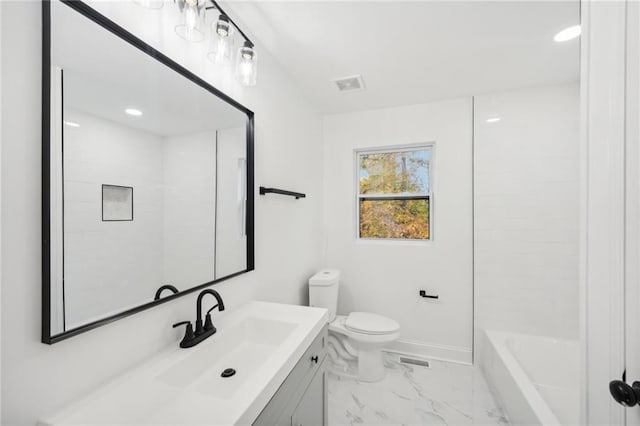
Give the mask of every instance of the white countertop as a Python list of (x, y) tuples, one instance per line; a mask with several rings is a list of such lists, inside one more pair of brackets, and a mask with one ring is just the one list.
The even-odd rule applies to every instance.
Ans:
[[(250, 302), (232, 310), (214, 322), (218, 332), (193, 348), (180, 349), (177, 342), (147, 362), (119, 377), (57, 413), (39, 422), (42, 426), (82, 425), (248, 425), (254, 421), (288, 375), (317, 335), (327, 323), (327, 309), (262, 302)], [(219, 373), (228, 366), (239, 370), (233, 378), (221, 379)], [(242, 335), (252, 332), (251, 343), (242, 343)], [(272, 328), (262, 333), (263, 323)], [(266, 341), (260, 342), (262, 334)]]

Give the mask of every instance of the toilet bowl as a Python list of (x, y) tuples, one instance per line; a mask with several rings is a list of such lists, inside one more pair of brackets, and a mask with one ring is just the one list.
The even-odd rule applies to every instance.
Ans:
[(348, 315), (336, 315), (340, 274), (338, 270), (327, 269), (317, 272), (309, 281), (309, 306), (322, 307), (329, 310), (329, 327), (330, 337), (335, 337), (336, 341), (329, 339), (330, 354), (339, 355), (350, 359), (357, 358), (358, 368), (358, 379), (367, 382), (375, 382), (383, 379), (385, 374), (382, 352), (383, 347), (396, 340), (400, 333), (400, 325), (392, 319), (377, 314), (365, 312), (353, 312)]
[(385, 375), (384, 364), (382, 356), (382, 348), (399, 338), (400, 328), (398, 322), (380, 315), (362, 312), (354, 312), (346, 316), (338, 315), (329, 325), (329, 332), (339, 337), (346, 349), (352, 346), (355, 350), (358, 364), (358, 379), (367, 382), (374, 382), (382, 380)]

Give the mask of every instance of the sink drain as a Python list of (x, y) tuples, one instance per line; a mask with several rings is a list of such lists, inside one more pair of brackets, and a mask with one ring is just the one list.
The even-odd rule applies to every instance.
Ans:
[(221, 373), (221, 377), (226, 378), (235, 375), (236, 371), (235, 369), (231, 368), (227, 368)]

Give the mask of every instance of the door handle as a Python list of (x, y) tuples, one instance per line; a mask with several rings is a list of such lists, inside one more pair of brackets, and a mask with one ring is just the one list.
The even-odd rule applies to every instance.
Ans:
[(630, 385), (626, 383), (626, 371), (622, 375), (622, 380), (614, 380), (609, 383), (609, 389), (612, 396), (616, 402), (626, 407), (632, 407), (640, 403), (640, 381), (635, 381)]

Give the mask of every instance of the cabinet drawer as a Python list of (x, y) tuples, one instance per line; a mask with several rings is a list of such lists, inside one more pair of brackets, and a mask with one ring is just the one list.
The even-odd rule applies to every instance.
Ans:
[(326, 325), (311, 344), (266, 406), (252, 425), (277, 425), (285, 410), (291, 407), (291, 409), (296, 407), (299, 400), (315, 374), (321, 366), (326, 355), (327, 328)]

